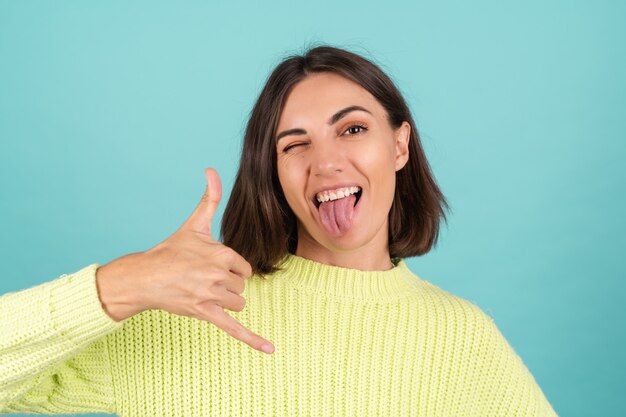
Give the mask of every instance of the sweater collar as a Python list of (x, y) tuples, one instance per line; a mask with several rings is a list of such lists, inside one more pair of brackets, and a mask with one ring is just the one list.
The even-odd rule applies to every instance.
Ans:
[(385, 300), (401, 298), (411, 294), (417, 287), (420, 279), (410, 271), (403, 259), (399, 258), (392, 259), (395, 268), (382, 271), (368, 271), (342, 267), (322, 263), (288, 253), (277, 265), (282, 270), (278, 273), (283, 281), (294, 287), (318, 293), (346, 298), (365, 300)]

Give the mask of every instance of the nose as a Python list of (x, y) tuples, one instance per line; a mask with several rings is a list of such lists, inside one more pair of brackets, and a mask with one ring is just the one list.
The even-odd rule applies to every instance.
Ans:
[(343, 171), (345, 167), (345, 158), (339, 147), (331, 140), (319, 140), (312, 148), (312, 155), (311, 168), (315, 176), (332, 176)]

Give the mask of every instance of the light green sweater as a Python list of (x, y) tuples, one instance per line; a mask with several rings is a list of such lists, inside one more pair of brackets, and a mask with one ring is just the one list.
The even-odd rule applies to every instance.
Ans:
[(535, 380), (489, 316), (474, 304), (449, 293), (413, 274), (402, 259), (390, 271), (361, 271), (322, 264), (289, 254), (282, 265), (285, 269), (264, 280), (256, 275), (247, 280), (243, 296), (247, 302), (243, 312), (227, 312), (247, 327), (274, 343), (274, 354), (261, 353), (208, 322), (153, 309), (118, 323), (109, 318), (100, 304), (95, 281), (97, 263), (32, 288), (0, 296), (0, 413), (113, 413), (123, 417), (140, 416), (461, 416), (557, 416)]

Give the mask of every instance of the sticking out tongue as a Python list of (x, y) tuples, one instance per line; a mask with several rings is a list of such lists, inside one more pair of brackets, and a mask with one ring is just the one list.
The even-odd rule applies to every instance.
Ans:
[(352, 218), (354, 210), (354, 204), (356, 200), (356, 196), (352, 194), (346, 197), (335, 200), (321, 203), (319, 207), (320, 218), (323, 225), (328, 233), (334, 235), (339, 235), (348, 231), (352, 225)]

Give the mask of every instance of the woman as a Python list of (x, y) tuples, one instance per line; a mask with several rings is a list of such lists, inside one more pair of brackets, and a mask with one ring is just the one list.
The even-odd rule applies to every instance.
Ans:
[(476, 306), (412, 274), (402, 258), (428, 253), (435, 242), (446, 202), (432, 176), (408, 107), (391, 80), (374, 64), (354, 53), (323, 45), (282, 61), (270, 76), (254, 108), (247, 127), (239, 171), (223, 217), (223, 244), (215, 240), (210, 224), (221, 197), (220, 179), (214, 170), (206, 169), (207, 189), (195, 212), (172, 236), (148, 251), (127, 255), (103, 266), (94, 264), (40, 286), (3, 296), (0, 305), (3, 323), (1, 353), (1, 412), (108, 412), (122, 416), (199, 415), (509, 416), (556, 416), (531, 374), (486, 314)]

